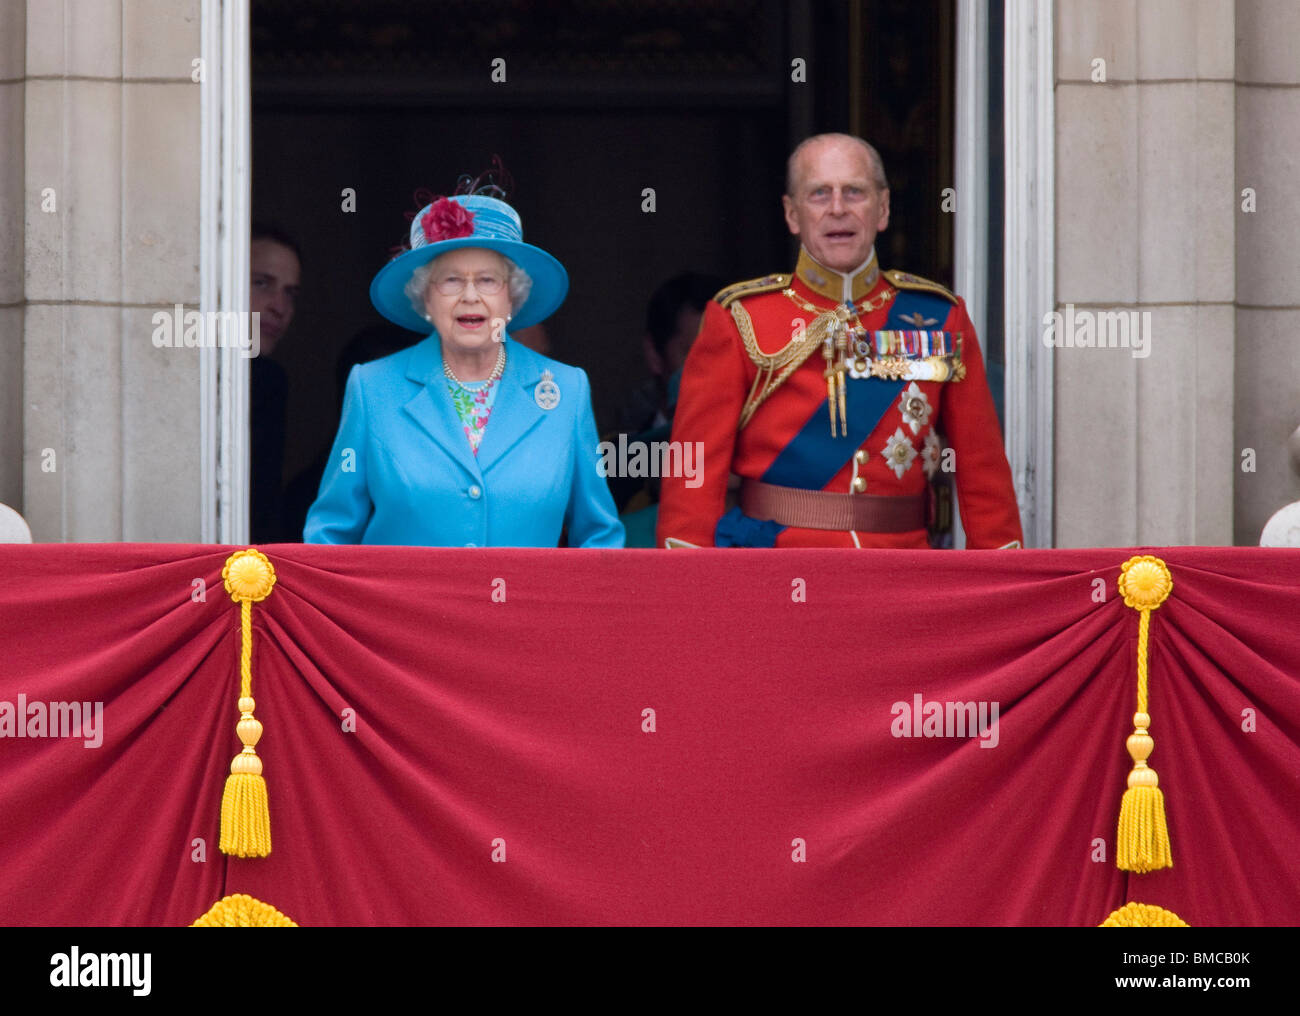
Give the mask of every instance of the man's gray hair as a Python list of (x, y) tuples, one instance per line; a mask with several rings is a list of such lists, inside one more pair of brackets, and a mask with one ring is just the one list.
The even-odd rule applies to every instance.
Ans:
[[(511, 259), (500, 254), (506, 267), (506, 284), (510, 297), (512, 313), (522, 307), (529, 297), (533, 283), (531, 277)], [(424, 299), (433, 269), (442, 255), (415, 269), (405, 287), (405, 293), (416, 313), (422, 318), (428, 319)]]
[(889, 189), (882, 159), (876, 149), (860, 137), (842, 133), (825, 133), (807, 137), (794, 149), (788, 158), (785, 191), (788, 196), (795, 197), (798, 158), (805, 148), (811, 145), (832, 139), (853, 142), (863, 147), (869, 159), (875, 184), (879, 190)]

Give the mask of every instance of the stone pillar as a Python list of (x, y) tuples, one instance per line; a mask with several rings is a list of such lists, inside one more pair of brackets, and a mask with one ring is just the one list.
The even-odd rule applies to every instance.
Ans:
[(1232, 541), (1234, 302), (1234, 6), (1230, 0), (1059, 0), (1056, 9), (1056, 252), (1058, 309), (1097, 314), (1133, 311), (1150, 314), (1149, 356), (1135, 357), (1135, 348), (1059, 348), (1055, 354), (1055, 545), (1060, 546), (1226, 544)]
[[(1300, 7), (1292, 0), (1238, 0), (1236, 7), (1237, 66), (1236, 115), (1236, 194), (1238, 223), (1235, 385), (1236, 406), (1235, 543), (1258, 544), (1265, 522), (1287, 503), (1300, 500), (1300, 476), (1287, 442), (1300, 423), (1300, 254), (1296, 251), (1300, 229), (1300, 67), (1295, 50), (1300, 33)], [(1253, 191), (1255, 211), (1242, 210), (1244, 189)]]
[[(75, 5), (28, 0), (26, 18), (25, 123), (22, 141), (25, 275), (23, 293), (23, 510), (38, 541), (166, 541), (199, 539), (199, 351), (154, 348), (152, 314), (199, 300), (200, 87), (190, 76), (200, 43), (200, 0), (80, 0)], [(0, 380), (0, 409), (11, 404)]]
[(23, 416), (23, 254), (25, 59), (25, 34), (26, 12), (23, 2), (0, 3), (0, 150), (6, 154), (0, 161), (0, 502), (22, 511)]

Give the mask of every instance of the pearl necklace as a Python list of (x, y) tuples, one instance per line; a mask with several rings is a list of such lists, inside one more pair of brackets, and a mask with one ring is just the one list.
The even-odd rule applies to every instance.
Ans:
[(485, 387), (489, 386), (502, 376), (506, 359), (504, 343), (498, 347), (498, 356), (492, 371), (487, 379), (483, 382), (471, 382), (467, 384), (459, 379), (444, 359), (443, 364), (445, 376), (464, 390), (482, 390), (480, 389), (470, 389), (469, 384), (481, 384)]

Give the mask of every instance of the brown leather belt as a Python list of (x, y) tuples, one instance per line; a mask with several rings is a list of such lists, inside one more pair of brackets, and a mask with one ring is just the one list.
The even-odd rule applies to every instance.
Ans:
[(745, 478), (740, 489), (739, 506), (745, 515), (761, 521), (769, 520), (782, 525), (809, 529), (890, 533), (908, 532), (928, 528), (929, 495), (889, 496), (827, 492), (785, 487)]

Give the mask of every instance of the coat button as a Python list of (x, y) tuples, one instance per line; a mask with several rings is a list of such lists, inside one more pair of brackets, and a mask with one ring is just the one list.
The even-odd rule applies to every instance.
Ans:
[(481, 489), (476, 485), (471, 485), (467, 492), (469, 497), (476, 500), (481, 497)]
[(867, 484), (866, 478), (861, 476), (856, 476), (853, 481), (852, 485), (854, 493), (862, 493), (866, 490)]
[(868, 459), (868, 452), (864, 449), (859, 449), (854, 456), (856, 462), (860, 465), (865, 464)]

